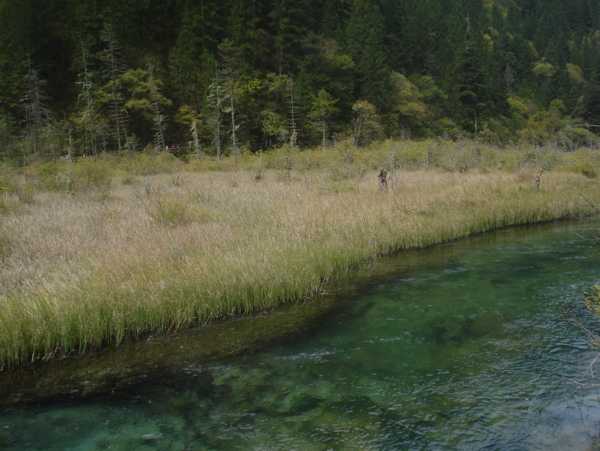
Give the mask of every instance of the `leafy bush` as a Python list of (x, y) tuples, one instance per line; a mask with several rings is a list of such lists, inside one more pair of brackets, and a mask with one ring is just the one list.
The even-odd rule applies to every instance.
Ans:
[(196, 222), (202, 222), (208, 220), (209, 216), (205, 208), (190, 196), (185, 196), (168, 195), (164, 196), (157, 196), (152, 203), (148, 212), (155, 222), (161, 225), (169, 227), (174, 227), (187, 225)]
[(586, 306), (591, 310), (597, 314), (600, 314), (600, 285), (595, 285), (588, 291), (583, 294), (583, 296)]
[[(2, 261), (8, 256), (9, 252), (9, 240), (4, 234), (0, 234), (0, 261)], [(2, 205), (2, 201), (0, 201), (0, 212)]]
[(152, 175), (162, 173), (170, 173), (179, 171), (184, 167), (185, 163), (178, 159), (171, 153), (163, 151), (145, 150), (146, 151), (128, 156), (129, 160), (131, 173), (138, 175)]
[(4, 165), (0, 165), (0, 194), (6, 192), (10, 193), (14, 191), (14, 183), (10, 175), (11, 170), (8, 166)]
[(132, 185), (136, 183), (137, 181), (136, 177), (130, 174), (127, 174), (122, 177), (121, 182), (124, 185)]
[(66, 161), (61, 160), (57, 162), (47, 162), (40, 166), (37, 171), (37, 177), (41, 189), (51, 191), (58, 191), (67, 187), (67, 176), (68, 166)]
[(580, 150), (565, 155), (564, 158), (563, 167), (565, 171), (580, 173), (589, 178), (596, 178), (598, 174), (599, 157), (597, 152), (592, 152), (580, 149)]
[(82, 157), (75, 162), (73, 166), (73, 177), (78, 188), (106, 191), (110, 188), (112, 178), (114, 174), (110, 160), (104, 160), (93, 157)]

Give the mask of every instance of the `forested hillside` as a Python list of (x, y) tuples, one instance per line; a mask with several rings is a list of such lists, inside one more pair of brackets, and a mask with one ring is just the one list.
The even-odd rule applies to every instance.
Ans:
[(254, 151), (288, 143), (305, 146), (329, 145), (346, 137), (363, 146), (378, 138), (470, 137), (500, 144), (522, 140), (537, 143), (553, 140), (568, 148), (593, 142), (600, 119), (600, 0), (73, 0), (0, 0), (0, 155), (5, 159), (23, 159), (30, 155), (51, 159), (70, 148), (75, 155), (177, 145), (190, 151), (219, 155), (244, 149)]

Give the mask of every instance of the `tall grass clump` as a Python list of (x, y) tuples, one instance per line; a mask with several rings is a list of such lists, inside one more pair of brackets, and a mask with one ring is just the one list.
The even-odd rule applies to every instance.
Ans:
[(583, 298), (586, 306), (592, 311), (597, 314), (600, 314), (600, 285), (594, 285), (587, 291), (583, 294)]
[[(330, 279), (381, 254), (427, 246), (505, 226), (588, 214), (592, 208), (583, 200), (600, 197), (600, 185), (581, 173), (544, 171), (539, 191), (532, 186), (537, 165), (521, 166), (517, 172), (500, 172), (490, 167), (483, 171), (474, 164), (466, 170), (441, 171), (434, 163), (447, 142), (412, 145), (387, 142), (363, 150), (348, 146), (316, 152), (290, 148), (263, 155), (241, 155), (237, 170), (188, 172), (183, 178), (169, 174), (153, 174), (142, 190), (138, 182), (110, 184), (111, 194), (99, 201), (82, 190), (69, 197), (54, 191), (37, 193), (35, 205), (24, 205), (17, 214), (11, 211), (0, 218), (0, 237), (5, 237), (0, 273), (0, 364), (12, 365), (34, 358), (47, 358), (77, 350), (81, 351), (154, 332), (171, 331), (220, 318), (273, 307), (278, 303), (303, 299), (319, 291)], [(378, 191), (377, 173), (382, 166), (397, 179), (386, 195)], [(259, 164), (262, 169), (260, 178), (252, 176)]]

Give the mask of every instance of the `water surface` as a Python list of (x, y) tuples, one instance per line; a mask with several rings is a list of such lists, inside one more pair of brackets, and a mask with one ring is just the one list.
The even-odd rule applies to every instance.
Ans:
[(0, 413), (0, 448), (10, 450), (47, 449), (190, 450), (281, 450), (394, 449), (585, 450), (600, 446), (600, 373), (600, 366), (593, 363), (598, 354), (585, 330), (600, 332), (600, 321), (584, 309), (579, 294), (600, 281), (600, 248), (577, 235), (593, 235), (600, 222), (576, 221), (507, 229), (432, 248), (383, 258), (357, 273), (349, 274), (328, 296), (337, 298), (339, 308), (329, 311), (304, 332), (232, 358), (205, 363), (188, 362), (183, 368), (124, 391), (83, 400), (63, 400), (9, 408)]

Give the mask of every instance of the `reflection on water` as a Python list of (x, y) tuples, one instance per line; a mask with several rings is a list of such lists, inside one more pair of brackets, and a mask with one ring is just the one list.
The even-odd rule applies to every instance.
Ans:
[(93, 399), (14, 408), (0, 414), (0, 448), (12, 450), (37, 449), (117, 449), (121, 450), (244, 449), (278, 450), (379, 449), (488, 449), (492, 450), (553, 449), (585, 450), (600, 447), (600, 387), (599, 368), (591, 365), (597, 353), (588, 343), (589, 337), (576, 322), (600, 331), (600, 321), (586, 312), (577, 296), (600, 278), (600, 248), (574, 235), (599, 226), (599, 222), (580, 221), (502, 230), (451, 244), (382, 259), (358, 274), (349, 275), (333, 292), (343, 300), (343, 308), (329, 311), (316, 328), (236, 358), (210, 363), (190, 363), (181, 370), (128, 391)]

